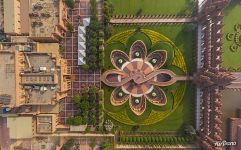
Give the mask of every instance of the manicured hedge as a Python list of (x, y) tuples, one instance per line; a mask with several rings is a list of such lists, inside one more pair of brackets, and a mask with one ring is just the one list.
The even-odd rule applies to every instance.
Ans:
[(120, 136), (119, 141), (120, 143), (137, 144), (168, 144), (187, 144), (193, 141), (194, 141), (194, 139), (190, 137), (172, 136)]

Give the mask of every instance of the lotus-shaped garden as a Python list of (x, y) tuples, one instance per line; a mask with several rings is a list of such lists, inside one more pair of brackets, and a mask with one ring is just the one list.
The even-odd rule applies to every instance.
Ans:
[(104, 73), (101, 78), (104, 83), (109, 86), (117, 88), (112, 92), (110, 100), (113, 106), (123, 105), (127, 101), (129, 101), (129, 105), (132, 111), (137, 115), (141, 115), (145, 111), (146, 107), (146, 100), (157, 106), (162, 106), (166, 104), (167, 100), (166, 96), (164, 92), (160, 87), (169, 86), (176, 82), (177, 79), (185, 80), (185, 77), (182, 78), (177, 76), (170, 70), (164, 69), (160, 69), (165, 63), (167, 59), (167, 50), (157, 50), (151, 53), (147, 57), (147, 50), (145, 45), (143, 41), (137, 40), (132, 44), (129, 52), (129, 56), (125, 53), (123, 51), (117, 50), (112, 51), (110, 58), (113, 65), (116, 69), (109, 70)]
[(185, 91), (187, 76), (187, 71), (184, 59), (181, 52), (174, 44), (174, 43), (164, 36), (151, 30), (145, 29), (140, 30), (142, 31), (128, 30), (113, 36), (106, 42), (105, 49), (105, 69), (101, 77), (105, 94), (105, 111), (108, 116), (119, 122), (130, 125), (134, 125), (138, 123), (140, 125), (146, 125), (155, 123), (167, 117), (171, 112), (175, 110), (183, 98)]

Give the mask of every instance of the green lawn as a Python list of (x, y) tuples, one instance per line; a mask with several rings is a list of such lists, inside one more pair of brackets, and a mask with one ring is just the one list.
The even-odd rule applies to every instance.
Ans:
[(139, 15), (165, 15), (180, 15), (178, 16), (185, 15), (191, 15), (193, 11), (194, 7), (193, 8), (194, 5), (193, 0), (110, 0), (114, 6), (114, 15), (137, 15), (139, 12)]
[(224, 26), (224, 32), (223, 43), (224, 41), (223, 50), (224, 50), (223, 57), (223, 67), (228, 68), (233, 68), (233, 70), (240, 70), (241, 68), (241, 47), (238, 48), (237, 52), (231, 52), (230, 49), (231, 44), (232, 46), (233, 41), (229, 41), (226, 39), (226, 35), (229, 33), (234, 33), (234, 25), (239, 23), (240, 25), (241, 23), (241, 16), (240, 18), (241, 10), (241, 4), (240, 0), (232, 0), (229, 6), (225, 9)]

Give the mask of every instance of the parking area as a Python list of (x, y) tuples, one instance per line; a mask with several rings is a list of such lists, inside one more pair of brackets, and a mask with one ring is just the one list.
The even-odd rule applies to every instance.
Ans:
[[(78, 41), (77, 32), (73, 32), (75, 33), (67, 33), (65, 37), (61, 43), (65, 50), (63, 54), (64, 58), (66, 58), (68, 63), (68, 66), (70, 66), (72, 71), (72, 85), (71, 89), (68, 94), (68, 97), (66, 97), (60, 106), (60, 123), (64, 124), (67, 118), (74, 115), (77, 110), (76, 110), (72, 101), (72, 97), (82, 88), (91, 86), (95, 85), (96, 87), (100, 87), (100, 71), (87, 71), (83, 70), (79, 65), (78, 67), (78, 54), (77, 50), (78, 46)], [(90, 15), (90, 5), (89, 0), (76, 0), (75, 3), (75, 8), (69, 12), (70, 19), (71, 21), (74, 26), (75, 31), (77, 31), (78, 26), (82, 23), (83, 18), (89, 17)], [(101, 9), (101, 5), (99, 1), (98, 4), (98, 10)]]

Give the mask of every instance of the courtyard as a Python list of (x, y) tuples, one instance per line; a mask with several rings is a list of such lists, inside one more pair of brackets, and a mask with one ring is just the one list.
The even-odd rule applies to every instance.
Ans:
[[(107, 118), (112, 119), (115, 123), (119, 124), (120, 129), (126, 131), (131, 130), (133, 126), (140, 125), (140, 131), (146, 131), (150, 130), (155, 131), (180, 131), (184, 124), (193, 124), (194, 120), (193, 121), (194, 116), (191, 115), (193, 110), (184, 108), (192, 108), (194, 104), (194, 97), (191, 93), (195, 94), (191, 81), (171, 81), (173, 84), (169, 84), (154, 92), (154, 96), (160, 90), (166, 102), (159, 105), (152, 104), (152, 101), (146, 101), (139, 99), (133, 99), (133, 105), (135, 102), (141, 103), (145, 109), (140, 115), (136, 112), (133, 113), (133, 109), (130, 109), (131, 102), (126, 102), (124, 95), (122, 100), (118, 101), (116, 106), (113, 105), (115, 102), (114, 98), (119, 97), (112, 94), (123, 94), (123, 88), (116, 88), (115, 91), (112, 87), (102, 84), (105, 91), (105, 100), (104, 105)], [(175, 80), (175, 76), (187, 76), (192, 72), (188, 72), (193, 68), (188, 68), (186, 64), (190, 62), (189, 67), (192, 61), (187, 57), (192, 56), (190, 49), (181, 50), (176, 46), (174, 41), (171, 40), (159, 32), (151, 30), (152, 26), (148, 28), (144, 27), (137, 31), (135, 27), (125, 27), (127, 26), (120, 27), (116, 27), (117, 34), (113, 36), (106, 42), (105, 59), (106, 64), (104, 68), (105, 71), (112, 69), (118, 67), (118, 60), (113, 58), (115, 51), (112, 50), (118, 50), (119, 58), (123, 58), (123, 64), (127, 61), (126, 54), (130, 55), (133, 51), (131, 47), (135, 44), (135, 41), (143, 41), (146, 47), (147, 52), (147, 56), (151, 56), (152, 53), (157, 53), (154, 55), (163, 63), (159, 67), (164, 70), (170, 70), (172, 73), (162, 79), (162, 81), (173, 79)], [(178, 40), (177, 42), (181, 48), (186, 47), (192, 47), (191, 38), (187, 41), (180, 44)], [(183, 37), (186, 32), (177, 28), (175, 33), (172, 32), (174, 40), (177, 38), (176, 36), (183, 32)], [(164, 52), (166, 52), (166, 61), (161, 61), (161, 57), (163, 57)], [(162, 54), (160, 58), (157, 54), (158, 50), (163, 53)], [(118, 81), (114, 76), (110, 76), (111, 80)], [(133, 91), (139, 91), (136, 89), (133, 87)], [(169, 28), (173, 26), (170, 24)], [(112, 59), (112, 66), (110, 56)], [(141, 58), (144, 55), (140, 55)], [(163, 83), (159, 84), (163, 86)], [(134, 94), (140, 94), (139, 92)], [(177, 26), (176, 24), (173, 29)], [(115, 64), (116, 60), (117, 64)]]

